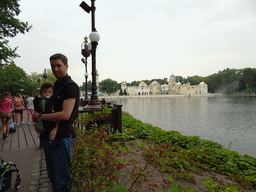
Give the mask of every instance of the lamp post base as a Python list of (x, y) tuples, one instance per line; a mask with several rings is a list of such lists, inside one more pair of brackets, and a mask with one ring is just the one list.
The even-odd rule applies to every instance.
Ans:
[(84, 107), (85, 110), (89, 110), (94, 111), (101, 110), (102, 108), (102, 107), (101, 103), (93, 104), (94, 103), (90, 103), (85, 106)]
[(83, 107), (87, 105), (90, 101), (90, 100), (87, 95), (86, 95), (83, 101)]

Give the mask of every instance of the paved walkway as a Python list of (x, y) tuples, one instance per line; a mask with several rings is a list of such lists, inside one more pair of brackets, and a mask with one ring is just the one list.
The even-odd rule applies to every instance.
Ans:
[[(25, 123), (18, 126), (16, 126), (16, 133), (10, 133), (8, 139), (2, 139), (3, 134), (1, 129), (0, 134), (0, 157), (6, 162), (11, 161), (16, 164), (20, 172), (21, 176), (21, 186), (19, 191), (24, 192), (51, 192), (51, 186), (46, 169), (46, 166), (44, 158), (43, 150), (39, 146), (39, 138), (32, 125), (28, 126), (27, 121), (27, 113), (24, 109), (24, 119), (23, 119)], [(13, 173), (12, 182), (12, 187), (7, 191), (12, 192), (16, 191), (14, 187), (16, 177), (16, 173)]]

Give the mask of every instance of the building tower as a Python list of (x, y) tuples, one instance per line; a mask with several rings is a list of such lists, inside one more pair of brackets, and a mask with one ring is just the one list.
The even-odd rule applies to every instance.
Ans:
[(177, 82), (176, 82), (174, 74), (172, 74), (169, 78), (169, 84), (168, 82), (169, 89), (171, 93), (172, 94), (176, 94), (176, 86)]

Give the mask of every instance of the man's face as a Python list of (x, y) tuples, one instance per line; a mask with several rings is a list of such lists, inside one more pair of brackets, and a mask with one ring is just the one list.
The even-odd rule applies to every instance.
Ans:
[(58, 80), (62, 79), (63, 78), (67, 75), (67, 72), (68, 64), (65, 65), (62, 61), (61, 59), (57, 59), (56, 60), (52, 60), (50, 61), (51, 65), (51, 68), (53, 73)]

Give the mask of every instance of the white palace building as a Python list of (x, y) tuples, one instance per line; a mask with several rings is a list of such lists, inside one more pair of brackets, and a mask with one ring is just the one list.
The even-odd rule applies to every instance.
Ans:
[(126, 90), (126, 92), (130, 95), (128, 96), (145, 95), (160, 95), (164, 94), (177, 95), (191, 95), (208, 94), (208, 85), (203, 82), (202, 82), (198, 85), (190, 85), (190, 83), (184, 84), (179, 83), (181, 82), (176, 83), (175, 77), (173, 74), (169, 77), (169, 81), (168, 84), (164, 84), (162, 85), (160, 84), (156, 81), (154, 81), (149, 85), (142, 81), (140, 82), (139, 86), (127, 86), (125, 82), (122, 83), (121, 86), (122, 91)]

